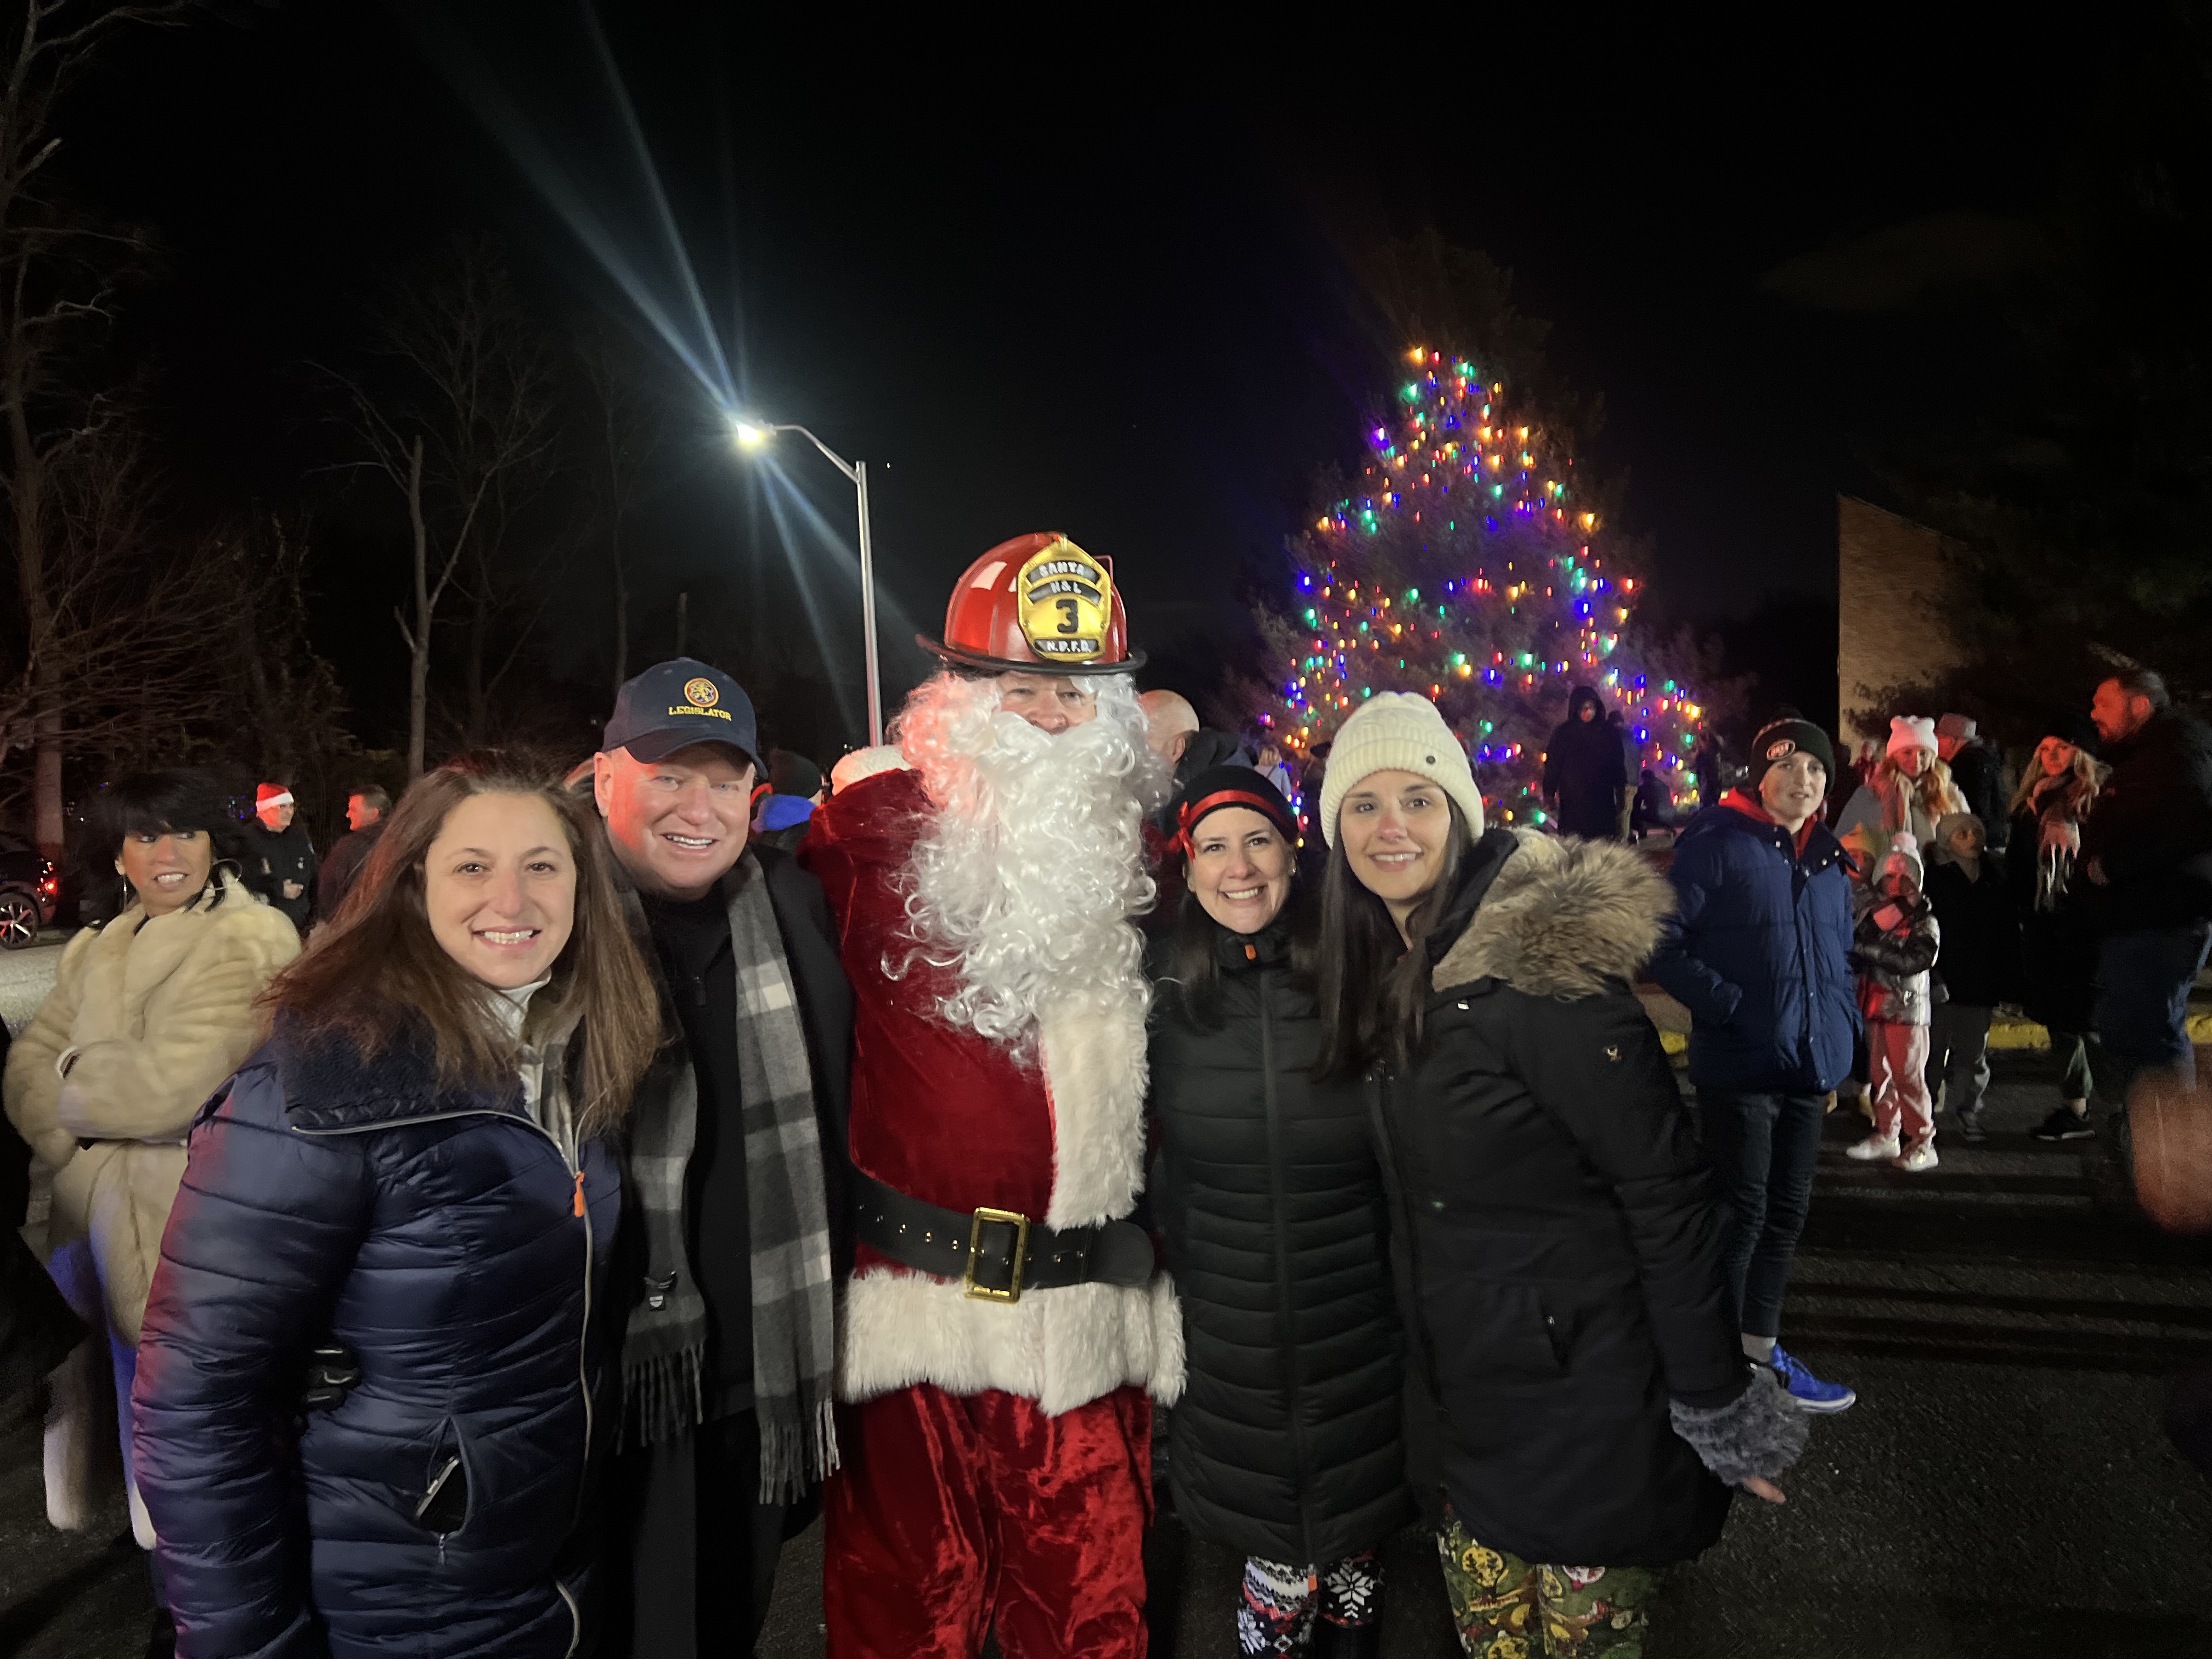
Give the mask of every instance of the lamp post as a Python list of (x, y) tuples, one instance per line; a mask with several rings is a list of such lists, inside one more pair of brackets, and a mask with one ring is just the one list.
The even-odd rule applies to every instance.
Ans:
[(796, 423), (773, 423), (732, 416), (734, 439), (742, 448), (758, 447), (779, 433), (795, 432), (806, 438), (854, 487), (856, 490), (865, 673), (869, 742), (872, 747), (884, 742), (868, 498), (865, 461), (848, 462), (805, 426)]

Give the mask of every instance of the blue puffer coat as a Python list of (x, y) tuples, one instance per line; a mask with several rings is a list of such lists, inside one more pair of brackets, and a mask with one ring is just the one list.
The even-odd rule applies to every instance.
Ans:
[[(586, 1340), (592, 1301), (619, 1212), (620, 1173), (604, 1143), (586, 1146), (580, 1174), (525, 1110), (519, 1085), (503, 1093), (440, 1088), (426, 1054), (398, 1047), (366, 1064), (343, 1042), (295, 1042), (283, 1026), (201, 1112), (147, 1310), (136, 1387), (135, 1469), (156, 1529), (182, 1659), (345, 1659), (393, 1655), (562, 1659), (578, 1642), (580, 1583), (561, 1558), (580, 1506), (599, 1365)], [(363, 1376), (343, 1404), (292, 1425), (308, 1349), (327, 1339), (353, 1351)], [(466, 1494), (441, 1533), (416, 1518), (433, 1486), (453, 1463)]]
[(1813, 823), (1800, 852), (1780, 825), (1729, 804), (1741, 792), (1697, 813), (1676, 843), (1670, 875), (1679, 905), (1649, 969), (1653, 979), (1691, 1011), (1690, 1073), (1698, 1088), (1720, 1093), (1825, 1094), (1848, 1074), (1859, 1024), (1850, 962), (1853, 924), (1849, 855), (1825, 824)]

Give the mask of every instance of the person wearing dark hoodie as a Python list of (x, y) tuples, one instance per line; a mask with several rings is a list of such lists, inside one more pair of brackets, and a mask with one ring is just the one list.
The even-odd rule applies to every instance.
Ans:
[(1723, 1250), (1746, 1352), (1773, 1367), (1802, 1409), (1838, 1413), (1855, 1402), (1854, 1390), (1817, 1378), (1776, 1341), (1793, 1252), (1808, 1213), (1828, 1092), (1849, 1074), (1860, 1025), (1851, 963), (1853, 923), (1849, 855), (1820, 817), (1834, 756), (1827, 734), (1805, 720), (1782, 719), (1758, 732), (1746, 781), (1696, 815), (1678, 837), (1669, 875), (1678, 901), (1650, 968), (1652, 977), (1692, 1015), (1688, 1069), (1698, 1098), (1704, 1144), (1723, 1202)]
[(1620, 809), (1629, 785), (1620, 733), (1607, 721), (1603, 702), (1593, 688), (1577, 685), (1571, 695), (1567, 718), (1552, 732), (1544, 757), (1541, 793), (1555, 815), (1559, 833), (1590, 839), (1613, 841), (1621, 839)]

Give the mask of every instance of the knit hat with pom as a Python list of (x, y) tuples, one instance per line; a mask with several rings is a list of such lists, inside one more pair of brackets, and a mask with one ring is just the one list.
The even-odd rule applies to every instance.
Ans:
[(1431, 779), (1461, 810), (1471, 836), (1480, 837), (1486, 830), (1482, 803), (1465, 749), (1430, 699), (1411, 693), (1380, 693), (1363, 703), (1337, 732), (1328, 760), (1322, 800), (1322, 827), (1326, 839), (1333, 847), (1340, 806), (1346, 794), (1366, 777), (1381, 770), (1402, 770)]
[(1885, 876), (1893, 872), (1902, 872), (1910, 878), (1916, 890), (1924, 888), (1925, 878), (1917, 839), (1911, 831), (1900, 830), (1895, 834), (1881, 867), (1881, 873)]
[(1893, 718), (1887, 748), (1887, 755), (1893, 757), (1903, 751), (1916, 748), (1923, 748), (1933, 753), (1938, 750), (1935, 721), (1928, 717), (1896, 716)]

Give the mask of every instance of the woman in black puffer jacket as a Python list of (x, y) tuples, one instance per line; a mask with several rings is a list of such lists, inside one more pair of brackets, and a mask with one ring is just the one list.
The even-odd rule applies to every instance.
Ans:
[(1192, 1532), (1245, 1552), (1249, 1557), (1238, 1623), (1242, 1651), (1368, 1654), (1379, 1651), (1379, 1545), (1412, 1514), (1399, 1435), (1400, 1340), (1383, 1239), (1384, 1201), (1359, 1088), (1312, 1081), (1322, 1028), (1289, 918), (1295, 819), (1275, 787), (1246, 768), (1215, 768), (1194, 779), (1179, 802), (1177, 851), (1188, 859), (1189, 884), (1175, 927), (1154, 950), (1156, 997), (1151, 1042), (1152, 1106), (1160, 1129), (1162, 1168), (1153, 1199), (1182, 1308), (1189, 1382), (1170, 1419), (1169, 1472), (1176, 1511)]

